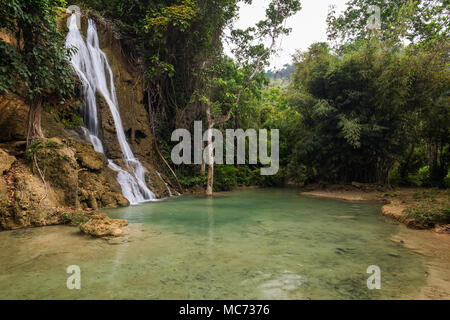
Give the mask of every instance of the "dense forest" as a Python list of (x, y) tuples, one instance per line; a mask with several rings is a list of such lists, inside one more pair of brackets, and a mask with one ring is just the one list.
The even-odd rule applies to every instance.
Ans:
[[(291, 74), (288, 83), (281, 85), (269, 80), (266, 73), (270, 57), (277, 49), (277, 39), (291, 31), (284, 26), (286, 20), (302, 9), (299, 0), (279, 0), (270, 2), (265, 20), (246, 30), (233, 29), (233, 22), (239, 13), (238, 0), (107, 0), (80, 0), (77, 4), (85, 11), (102, 17), (110, 22), (133, 64), (138, 67), (145, 87), (145, 104), (150, 117), (149, 125), (155, 137), (155, 146), (167, 163), (167, 176), (178, 179), (184, 188), (205, 187), (228, 191), (238, 185), (276, 186), (291, 183), (300, 184), (319, 183), (350, 183), (355, 182), (413, 186), (448, 187), (450, 183), (450, 130), (449, 1), (349, 0), (346, 12), (336, 12), (331, 8), (327, 18), (329, 43), (314, 43), (307, 51), (297, 53), (282, 74)], [(67, 61), (72, 49), (64, 47), (64, 37), (58, 28), (57, 18), (68, 3), (62, 0), (0, 0), (0, 28), (16, 36), (18, 46), (0, 40), (0, 93), (16, 92), (25, 97), (31, 106), (28, 127), (28, 145), (43, 137), (40, 125), (40, 116), (42, 105), (68, 99), (77, 94), (75, 78)], [(174, 165), (169, 158), (172, 149), (171, 134), (177, 127), (192, 130), (195, 120), (203, 120), (204, 129), (213, 128), (223, 131), (229, 128), (280, 129), (280, 170), (276, 176), (261, 176), (257, 165), (210, 165), (208, 173), (205, 165)], [(365, 28), (370, 15), (367, 8), (375, 4), (383, 8), (381, 29)], [(224, 55), (224, 41), (229, 42), (233, 49), (234, 59)]]

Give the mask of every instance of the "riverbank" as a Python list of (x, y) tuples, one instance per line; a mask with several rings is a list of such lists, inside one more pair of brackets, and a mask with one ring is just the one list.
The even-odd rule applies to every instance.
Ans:
[(315, 197), (337, 199), (349, 201), (374, 201), (383, 202), (382, 215), (392, 221), (399, 224), (398, 233), (392, 237), (392, 241), (399, 243), (425, 257), (425, 264), (427, 268), (426, 277), (426, 284), (415, 299), (421, 300), (428, 299), (434, 300), (445, 299), (450, 299), (450, 224), (431, 224), (432, 218), (428, 215), (437, 214), (442, 207), (448, 206), (449, 199), (447, 190), (408, 188), (395, 189), (388, 192), (373, 190), (359, 190), (355, 188), (338, 188), (301, 192), (302, 195)]
[(408, 228), (403, 225), (399, 225), (399, 230), (397, 234), (392, 237), (392, 241), (399, 243), (419, 254), (425, 257), (425, 264), (427, 271), (425, 275), (426, 279), (426, 285), (422, 287), (420, 293), (415, 299), (420, 300), (450, 300), (450, 235), (437, 233), (430, 230), (416, 230)]
[(357, 184), (350, 186), (333, 186), (323, 189), (317, 189), (301, 192), (302, 195), (351, 201), (376, 201), (384, 203), (382, 210), (382, 215), (404, 224), (409, 227), (415, 229), (431, 229), (438, 233), (450, 234), (450, 226), (449, 222), (450, 216), (450, 190), (443, 190), (419, 188), (398, 188), (385, 191), (377, 190), (369, 186)]

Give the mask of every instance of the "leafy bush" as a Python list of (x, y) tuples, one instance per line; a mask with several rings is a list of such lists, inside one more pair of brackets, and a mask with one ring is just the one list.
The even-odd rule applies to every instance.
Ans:
[(427, 227), (433, 226), (438, 223), (450, 223), (450, 207), (445, 205), (442, 209), (434, 206), (430, 206), (424, 203), (419, 206), (415, 208), (410, 209), (408, 213), (408, 217), (414, 218), (417, 222), (421, 224), (422, 226)]
[(450, 170), (449, 170), (446, 177), (444, 179), (444, 184), (445, 188), (450, 188)]
[(431, 185), (430, 170), (429, 166), (425, 166), (425, 167), (420, 168), (417, 175), (420, 182), (420, 186), (425, 187), (430, 187)]
[(401, 176), (399, 170), (399, 166), (397, 165), (390, 170), (389, 174), (390, 180), (390, 184), (394, 186), (399, 186), (402, 182)]
[(239, 166), (237, 169), (237, 184), (240, 185), (246, 186), (250, 186), (255, 183), (252, 181), (253, 173), (250, 167), (248, 166)]
[(257, 170), (257, 174), (259, 175), (258, 184), (259, 186), (266, 187), (279, 187), (284, 185), (286, 180), (286, 176), (285, 172), (286, 172), (284, 168), (280, 168), (277, 174), (275, 175), (270, 176), (266, 176), (260, 175), (260, 169)]
[(218, 165), (215, 167), (214, 182), (214, 191), (230, 191), (234, 189), (237, 185), (237, 181), (238, 169), (233, 166), (222, 165)]
[(196, 176), (180, 176), (179, 178), (180, 184), (184, 187), (182, 188), (202, 187), (206, 187), (207, 180), (207, 176), (198, 175)]

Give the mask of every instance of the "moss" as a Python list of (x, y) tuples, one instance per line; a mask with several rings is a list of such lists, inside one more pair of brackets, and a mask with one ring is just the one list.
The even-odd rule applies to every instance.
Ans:
[(89, 215), (84, 212), (75, 212), (65, 211), (61, 213), (61, 219), (63, 224), (69, 224), (78, 226), (83, 223), (87, 222), (89, 219)]
[(55, 121), (63, 124), (66, 129), (73, 129), (81, 125), (83, 125), (84, 121), (80, 114), (80, 110), (85, 106), (80, 100), (74, 99), (61, 103), (57, 103), (49, 104), (44, 105), (44, 111), (45, 111), (53, 116)]
[(104, 169), (108, 164), (106, 157), (102, 154), (96, 152), (91, 144), (88, 144), (74, 141), (72, 144), (75, 149), (75, 156), (78, 162), (82, 168), (85, 168), (90, 171), (100, 171)]
[(417, 203), (406, 211), (409, 218), (414, 218), (420, 226), (427, 227), (432, 227), (438, 224), (446, 224), (450, 223), (450, 191), (446, 190), (431, 189), (427, 189), (413, 194), (413, 198)]
[(66, 128), (69, 129), (73, 129), (83, 124), (83, 119), (78, 115), (71, 115), (71, 117), (61, 119), (61, 121)]
[(432, 227), (437, 224), (445, 224), (450, 223), (450, 206), (440, 208), (440, 207), (431, 206), (424, 204), (422, 204), (417, 207), (408, 210), (407, 218), (413, 218), (421, 225), (425, 227)]
[[(44, 176), (46, 181), (52, 186), (57, 194), (60, 201), (69, 207), (77, 207), (78, 201), (78, 166), (73, 150), (66, 145), (60, 138), (52, 138), (50, 139), (36, 139), (27, 149), (25, 153), (34, 174), (38, 175), (40, 170)], [(39, 169), (36, 166), (37, 162)]]

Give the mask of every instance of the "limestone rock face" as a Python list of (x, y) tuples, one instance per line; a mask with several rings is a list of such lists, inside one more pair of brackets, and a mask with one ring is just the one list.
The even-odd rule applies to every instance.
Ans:
[[(54, 208), (61, 205), (58, 201), (58, 196), (50, 186), (46, 188), (42, 180), (36, 175), (34, 175), (29, 166), (24, 161), (17, 161), (11, 169), (3, 176), (3, 180), (6, 184), (6, 197), (5, 201), (0, 201), (0, 229), (16, 229), (25, 227), (50, 225), (59, 223), (59, 219), (54, 214)], [(5, 186), (5, 184), (0, 183), (0, 185)]]
[[(120, 187), (116, 180), (116, 173), (108, 168), (105, 156), (96, 152), (90, 144), (73, 139), (64, 140), (55, 137), (48, 139), (38, 140), (30, 148), (27, 154), (27, 158), (32, 160), (17, 159), (0, 148), (0, 165), (2, 173), (0, 180), (0, 229), (14, 229), (18, 228), (59, 224), (64, 223), (60, 213), (60, 208), (68, 208), (86, 210), (95, 210), (129, 205), (128, 200), (122, 196)], [(42, 175), (37, 170), (36, 162)]]
[(15, 157), (10, 155), (2, 149), (0, 149), (0, 174), (2, 174), (2, 175), (10, 169), (12, 165), (16, 160), (16, 158)]
[(99, 94), (97, 94), (97, 104), (99, 112), (100, 120), (102, 126), (100, 134), (101, 134), (101, 137), (105, 151), (107, 157), (114, 160), (122, 158), (122, 153), (117, 136), (116, 128), (113, 117), (107, 104), (104, 98)]
[[(115, 39), (113, 33), (98, 20), (97, 29), (99, 38), (100, 46), (107, 56), (114, 76), (114, 80), (122, 123), (129, 144), (133, 152), (140, 160), (144, 159), (150, 162), (154, 156), (153, 147), (153, 140), (150, 129), (150, 119), (144, 103), (144, 89), (142, 84), (141, 77), (136, 67), (129, 62), (129, 58), (125, 54), (122, 46), (119, 40)], [(111, 122), (112, 116), (105, 116), (105, 112), (102, 111), (102, 125), (104, 133), (105, 143), (109, 147), (109, 142), (114, 139), (109, 139), (106, 132), (112, 132), (111, 123), (114, 128), (114, 121)], [(103, 100), (101, 109), (108, 108)]]
[(91, 171), (100, 171), (108, 165), (107, 159), (103, 154), (95, 152), (92, 145), (75, 141), (71, 143), (75, 150), (75, 156), (80, 166), (87, 169)]
[(22, 141), (26, 140), (27, 128), (27, 121), (28, 117), (29, 107), (21, 98), (16, 95), (12, 94), (7, 94), (5, 95), (0, 95), (0, 142), (17, 141)]

